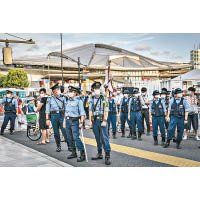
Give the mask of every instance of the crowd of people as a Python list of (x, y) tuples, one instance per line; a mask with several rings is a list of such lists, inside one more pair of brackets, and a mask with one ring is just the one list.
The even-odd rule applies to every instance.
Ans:
[[(52, 87), (52, 95), (48, 96), (45, 87), (39, 90), (39, 97), (28, 97), (23, 103), (21, 99), (14, 95), (12, 91), (7, 90), (6, 97), (1, 100), (0, 104), (4, 109), (4, 120), (0, 131), (2, 136), (10, 120), (10, 134), (13, 134), (15, 127), (15, 119), (18, 118), (18, 123), (24, 123), (20, 119), (24, 113), (28, 122), (35, 122), (39, 114), (39, 126), (42, 133), (42, 139), (37, 145), (45, 145), (49, 143), (49, 127), (51, 123), (53, 129), (57, 152), (61, 152), (61, 134), (63, 137), (71, 154), (66, 158), (70, 159), (77, 158), (77, 163), (86, 160), (86, 154), (85, 147), (80, 137), (80, 133), (86, 126), (89, 119), (89, 126), (93, 131), (97, 145), (97, 155), (91, 158), (94, 160), (103, 159), (102, 148), (105, 152), (105, 165), (111, 165), (110, 155), (111, 149), (109, 139), (111, 136), (111, 130), (110, 125), (112, 125), (112, 136), (114, 140), (120, 135), (116, 133), (121, 132), (121, 137), (125, 138), (126, 134), (129, 139), (141, 141), (143, 134), (150, 136), (152, 131), (153, 141), (154, 146), (159, 144), (158, 135), (161, 135), (161, 145), (165, 148), (169, 147), (171, 140), (176, 143), (176, 148), (181, 150), (181, 141), (187, 139), (192, 127), (195, 134), (195, 139), (199, 140), (198, 124), (199, 120), (198, 100), (195, 91), (195, 87), (190, 87), (186, 92), (179, 88), (169, 92), (165, 87), (160, 90), (162, 91), (154, 90), (152, 95), (148, 95), (147, 88), (123, 88), (116, 88), (112, 93), (107, 90), (105, 94), (101, 92), (102, 84), (99, 82), (94, 82), (91, 87), (91, 91), (88, 91), (84, 94), (78, 87), (69, 86), (66, 92), (62, 86), (57, 84)], [(80, 156), (77, 155), (77, 150), (80, 151)], [(129, 128), (128, 135), (125, 131)]]

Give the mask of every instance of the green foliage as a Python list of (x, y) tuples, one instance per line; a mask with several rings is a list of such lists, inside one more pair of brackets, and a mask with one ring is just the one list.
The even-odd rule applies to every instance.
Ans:
[(6, 78), (6, 75), (0, 74), (0, 86), (3, 86), (3, 83)]
[(20, 88), (29, 87), (29, 83), (27, 73), (22, 69), (13, 69), (9, 70), (7, 75), (4, 81), (3, 82), (3, 86), (9, 88)]

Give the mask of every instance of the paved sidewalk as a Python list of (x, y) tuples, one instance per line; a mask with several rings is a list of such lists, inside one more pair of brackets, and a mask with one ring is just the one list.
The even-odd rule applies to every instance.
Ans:
[(0, 167), (72, 167), (72, 166), (56, 159), (48, 156), (44, 154), (32, 149), (8, 139), (1, 136), (0, 137)]

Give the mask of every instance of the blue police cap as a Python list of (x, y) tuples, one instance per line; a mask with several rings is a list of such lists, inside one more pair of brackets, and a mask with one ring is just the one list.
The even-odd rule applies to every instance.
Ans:
[(129, 90), (124, 90), (123, 94), (124, 93), (125, 94), (129, 94)]
[(162, 88), (161, 91), (166, 91), (167, 93), (167, 88)]
[(12, 94), (13, 92), (10, 90), (6, 90), (7, 95), (8, 94)]
[(174, 92), (174, 94), (182, 93), (183, 92), (181, 88), (176, 88)]
[(147, 88), (146, 87), (142, 87), (141, 90), (141, 92), (146, 92), (147, 90)]
[(91, 87), (93, 88), (91, 89), (97, 89), (101, 87), (101, 83), (99, 82), (94, 82)]
[(164, 90), (163, 90), (162, 90), (160, 94), (166, 94), (167, 96), (168, 92)]
[(136, 89), (133, 89), (133, 94), (138, 94), (140, 92)]
[(153, 96), (158, 95), (160, 94), (158, 90), (154, 90), (153, 92)]
[(57, 84), (53, 86), (50, 88), (52, 91), (56, 89), (56, 88), (60, 88), (60, 87), (58, 82)]
[(74, 91), (77, 92), (79, 91), (76, 89), (79, 89), (73, 86), (68, 86), (69, 91), (72, 92)]

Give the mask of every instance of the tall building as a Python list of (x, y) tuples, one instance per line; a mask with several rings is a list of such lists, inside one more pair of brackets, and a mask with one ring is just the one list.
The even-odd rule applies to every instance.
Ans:
[(192, 69), (200, 69), (200, 48), (196, 49), (195, 49), (191, 51), (190, 52), (190, 60), (192, 65)]

